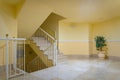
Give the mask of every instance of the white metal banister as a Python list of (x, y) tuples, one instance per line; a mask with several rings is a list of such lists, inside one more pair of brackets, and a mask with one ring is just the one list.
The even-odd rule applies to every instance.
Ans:
[(45, 34), (51, 38), (51, 39), (56, 40), (56, 39), (49, 34), (40, 27), (39, 29), (45, 33)]
[[(25, 74), (25, 40), (27, 39), (21, 38), (11, 38), (7, 37), (5, 38), (0, 38), (0, 43), (1, 41), (0, 46), (0, 52), (1, 52), (0, 54), (4, 54), (1, 56), (0, 56), (2, 59), (2, 61), (0, 61), (4, 63), (1, 63), (0, 62), (0, 67), (4, 66), (2, 67), (6, 66), (5, 71), (5, 75), (4, 72), (0, 72), (1, 73), (3, 73), (5, 77), (5, 80), (7, 80), (12, 77), (14, 77), (21, 74)], [(23, 65), (19, 67), (18, 64)], [(0, 78), (4, 77), (3, 76), (1, 77), (0, 75)], [(22, 56), (19, 56), (20, 55)]]
[(57, 65), (57, 52), (58, 54), (57, 45), (57, 39), (54, 44), (54, 65)]
[(24, 38), (0, 38), (0, 40), (27, 40)]
[(8, 59), (9, 61), (8, 57), (9, 59), (9, 52), (8, 51), (9, 47), (8, 34), (6, 34), (6, 80), (10, 79), (9, 78), (9, 64)]
[[(49, 38), (51, 38), (52, 42), (51, 41), (52, 44), (42, 51), (47, 52), (48, 56), (49, 59), (49, 55), (53, 61), (53, 64), (56, 65), (57, 65), (57, 52), (58, 54), (57, 50), (58, 52), (57, 47), (57, 40), (45, 31), (41, 28), (38, 28), (42, 31), (43, 31), (46, 36), (48, 36), (47, 40), (49, 41)], [(57, 33), (55, 32), (54, 32), (55, 34)], [(52, 56), (54, 57), (51, 57)]]
[[(33, 39), (32, 37), (33, 41), (37, 44), (36, 45), (40, 47), (40, 51), (41, 49), (43, 51), (45, 55), (48, 55), (48, 59), (49, 59), (53, 60), (53, 64), (56, 65), (57, 63), (57, 50), (58, 52), (57, 47), (57, 40), (47, 32), (43, 29), (40, 27), (39, 27), (37, 31), (35, 33)], [(52, 31), (54, 35), (55, 34), (56, 36), (56, 34), (57, 33)], [(50, 29), (48, 30), (51, 31)]]

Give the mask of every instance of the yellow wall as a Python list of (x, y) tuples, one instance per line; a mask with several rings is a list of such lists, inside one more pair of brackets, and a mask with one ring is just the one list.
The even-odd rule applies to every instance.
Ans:
[(89, 55), (89, 51), (88, 42), (76, 42), (72, 41), (74, 42), (60, 42), (59, 44), (59, 48), (61, 52), (65, 55)]
[(93, 26), (94, 25), (90, 24), (89, 31), (89, 54), (92, 55), (93, 53)]
[[(50, 34), (50, 35), (54, 37), (58, 40), (58, 35), (59, 31), (58, 33), (59, 22), (62, 18), (63, 20), (63, 17), (56, 14), (55, 13), (51, 13), (48, 17), (42, 24), (40, 27)], [(55, 36), (55, 34), (56, 34), (56, 35)]]
[[(6, 34), (9, 34), (9, 37), (17, 37), (17, 20), (15, 18), (15, 11), (13, 7), (13, 6), (5, 4), (6, 3), (1, 2), (1, 0), (0, 1), (0, 38), (2, 37), (6, 37)], [(6, 52), (5, 47), (5, 41), (1, 41), (0, 39), (0, 66), (1, 65), (5, 64), (5, 58), (4, 60), (5, 56), (5, 50)]]
[(12, 36), (17, 37), (17, 20), (15, 18), (15, 12), (13, 8), (13, 6), (4, 4), (3, 2), (0, 2), (0, 37), (5, 37), (6, 34), (9, 34), (10, 37), (14, 37)]
[(64, 23), (60, 22), (59, 29), (59, 47), (60, 51), (66, 55), (89, 55), (89, 34), (88, 36), (89, 32), (89, 26), (91, 25), (87, 24), (73, 23)]
[[(95, 36), (99, 36), (100, 35), (101, 36), (102, 35), (103, 37), (104, 35), (107, 40), (108, 54), (110, 56), (119, 56), (120, 58), (120, 34), (119, 36), (120, 32), (120, 18), (115, 19), (111, 20), (101, 23), (95, 24), (93, 26), (93, 40)], [(93, 45), (93, 54), (96, 54), (95, 46), (95, 42)]]
[(18, 16), (25, 2), (25, 0), (19, 0), (21, 1), (17, 4), (15, 10), (16, 8), (16, 18)]
[(42, 4), (40, 0), (26, 0), (18, 16), (18, 37), (23, 37), (27, 38), (31, 37), (34, 33), (40, 26), (49, 15), (52, 11), (51, 8), (47, 7), (46, 5)]
[(89, 24), (85, 24), (75, 23), (64, 23), (60, 22), (59, 29), (59, 34), (60, 32), (59, 36), (59, 40), (61, 41), (65, 40), (63, 41), (68, 40), (80, 40), (85, 41), (83, 40), (88, 40), (89, 36), (88, 37), (89, 31)]

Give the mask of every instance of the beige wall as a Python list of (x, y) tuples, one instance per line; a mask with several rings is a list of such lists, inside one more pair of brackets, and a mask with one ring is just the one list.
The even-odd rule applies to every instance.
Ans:
[[(50, 34), (51, 36), (56, 37), (57, 41), (58, 40), (58, 36), (59, 30), (58, 32), (59, 22), (60, 20), (65, 19), (63, 17), (58, 15), (54, 13), (51, 13), (43, 23), (40, 27)], [(56, 35), (55, 36), (55, 34), (56, 34)]]
[(28, 38), (32, 36), (33, 34), (40, 26), (49, 15), (52, 11), (50, 8), (40, 2), (40, 0), (26, 0), (18, 16), (18, 37), (23, 37)]
[(4, 11), (7, 15), (13, 17), (14, 19), (16, 15), (15, 11), (16, 13), (15, 8), (17, 8), (13, 5), (8, 4), (3, 1), (5, 0), (0, 0), (0, 13), (1, 13), (5, 14), (3, 13)]
[(93, 25), (91, 24), (89, 28), (89, 54), (92, 55), (93, 53)]
[[(0, 0), (0, 38), (3, 37), (1, 38), (6, 37), (6, 34), (9, 34), (9, 37), (17, 37), (17, 19), (15, 19), (15, 11), (13, 7), (14, 6), (9, 5), (4, 3)], [(5, 48), (5, 44), (4, 46), (5, 42), (6, 41), (1, 41), (0, 39), (0, 65), (6, 64), (5, 63), (5, 50), (6, 52)]]
[(63, 23), (61, 22), (59, 26), (59, 34), (60, 32), (59, 37), (60, 41), (71, 40), (84, 40), (82, 41), (87, 40), (88, 40), (89, 36), (88, 33), (89, 35), (89, 24), (85, 24), (75, 23)]
[(6, 47), (5, 46), (1, 46), (0, 49), (0, 66), (5, 64), (5, 60), (6, 56), (5, 57), (6, 53), (5, 55), (6, 51)]
[(72, 41), (74, 42), (60, 42), (59, 44), (59, 48), (61, 52), (65, 55), (89, 55), (89, 47), (88, 42), (78, 42)]
[(89, 24), (68, 23), (62, 23), (61, 21), (59, 28), (59, 37), (60, 41), (59, 46), (60, 51), (64, 53), (66, 55), (84, 55), (97, 54), (97, 52), (94, 41), (94, 37), (97, 36), (105, 36), (105, 37), (107, 40), (107, 45), (108, 51), (107, 49), (108, 56), (116, 56), (120, 57), (120, 34), (119, 36), (120, 28), (120, 18), (115, 18), (117, 19), (113, 19), (105, 22), (89, 25)]
[(0, 13), (0, 37), (5, 37), (7, 33), (8, 35), (9, 33), (9, 37), (17, 37), (17, 20), (6, 14), (2, 14), (2, 16)]
[[(119, 36), (120, 32), (120, 18), (115, 19), (111, 20), (101, 23), (95, 24), (94, 23), (93, 30), (93, 40), (95, 36), (100, 36), (98, 35), (102, 36), (106, 36), (105, 37), (107, 40), (108, 54), (110, 56), (119, 56), (120, 58), (120, 34)], [(93, 46), (93, 54), (96, 54), (95, 43)]]
[(5, 37), (6, 34), (9, 34), (10, 37), (14, 37), (12, 36), (17, 37), (17, 20), (15, 18), (15, 12), (13, 8), (13, 6), (4, 4), (5, 3), (0, 2), (0, 37)]
[[(86, 24), (66, 22), (67, 23), (60, 22), (59, 29), (59, 47), (60, 51), (64, 53), (66, 55), (72, 55), (76, 54), (79, 55), (83, 55), (96, 54), (95, 44), (94, 41), (94, 37), (99, 35), (103, 35), (107, 39), (108, 55), (113, 56), (120, 56), (119, 51), (120, 53), (120, 18), (116, 18), (116, 19), (111, 20), (100, 23), (97, 23), (92, 25)], [(23, 37), (28, 38), (33, 35), (33, 34), (37, 29), (44, 21), (49, 15), (52, 11), (52, 9), (46, 5), (40, 3), (40, 0), (27, 0), (24, 2), (26, 3), (22, 2), (18, 5), (16, 7), (8, 4), (6, 4), (0, 0), (0, 37), (5, 37), (6, 34), (9, 34), (10, 37), (17, 37), (17, 32), (19, 37)], [(18, 14), (19, 12), (19, 14), (16, 20), (16, 14)], [(53, 31), (55, 26), (51, 25), (53, 28)], [(24, 3), (24, 5), (22, 4)], [(23, 7), (21, 6), (23, 5)], [(22, 9), (20, 8), (22, 7)], [(57, 23), (56, 25), (58, 25)], [(21, 12), (20, 10), (21, 9)]]
[(17, 4), (15, 8), (16, 14), (16, 18), (17, 18), (25, 2), (25, 0), (20, 0), (18, 4)]
[(88, 36), (89, 32), (89, 26), (91, 25), (87, 24), (73, 23), (63, 23), (61, 22), (59, 26), (59, 47), (60, 51), (66, 55), (89, 55), (89, 34)]

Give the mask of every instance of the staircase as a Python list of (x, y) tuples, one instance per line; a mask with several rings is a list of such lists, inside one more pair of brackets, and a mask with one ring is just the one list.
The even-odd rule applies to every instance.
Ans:
[(51, 47), (52, 45), (50, 42), (43, 37), (32, 37), (32, 39), (34, 42), (34, 44), (35, 42), (38, 47), (39, 45), (39, 49), (43, 51), (46, 56), (47, 54), (48, 58), (49, 59), (53, 60), (54, 56), (55, 55), (51, 55), (54, 53), (53, 47)]
[[(44, 58), (42, 57), (41, 56), (41, 54), (39, 58), (39, 54), (36, 52), (36, 53), (38, 56), (36, 58), (29, 62), (28, 66), (32, 66), (32, 68), (28, 67), (27, 68), (29, 72), (31, 72), (43, 69), (51, 66), (47, 65), (49, 66), (46, 66), (45, 62), (47, 63), (48, 61), (52, 61), (53, 65), (56, 65), (65, 61), (66, 61), (66, 57), (61, 53), (59, 53), (57, 47), (57, 43), (56, 39), (49, 34), (41, 28), (39, 28), (35, 33), (31, 39), (31, 41), (33, 45), (30, 46), (33, 47), (33, 46), (39, 49), (39, 51), (41, 51), (42, 52), (42, 56), (44, 55), (45, 56), (48, 58), (44, 59), (41, 60), (41, 58)], [(41, 66), (41, 62), (43, 62), (42, 64)], [(52, 33), (54, 33), (53, 31)], [(33, 50), (35, 51), (37, 50)], [(44, 63), (45, 65), (43, 65)], [(47, 67), (44, 67), (45, 66)]]
[[(51, 49), (54, 48), (49, 46), (53, 45), (47, 40), (43, 37), (32, 37), (33, 42), (36, 43), (37, 46), (39, 46), (39, 49), (45, 52), (43, 53), (48, 56), (48, 59), (53, 60), (54, 55), (51, 54), (55, 52)], [(61, 63), (67, 60), (66, 57), (67, 59), (67, 57), (63, 55), (64, 54), (58, 52), (57, 55), (57, 64)], [(45, 50), (48, 48), (50, 50)]]
[[(39, 49), (45, 52), (43, 53), (48, 56), (48, 59), (53, 60), (53, 56), (54, 57), (51, 53), (54, 53), (51, 46), (51, 48), (49, 47), (53, 44), (49, 43), (51, 42), (49, 41), (43, 37), (39, 36), (41, 37), (32, 37), (33, 42), (36, 43), (37, 46), (39, 46)], [(58, 50), (57, 55), (57, 64), (65, 62), (67, 59), (67, 57), (62, 54), (64, 53), (60, 53)], [(49, 50), (47, 50), (48, 47)]]

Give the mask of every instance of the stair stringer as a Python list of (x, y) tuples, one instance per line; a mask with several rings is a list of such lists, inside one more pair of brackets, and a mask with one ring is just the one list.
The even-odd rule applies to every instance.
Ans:
[(40, 58), (46, 66), (46, 67), (50, 67), (53, 66), (53, 61), (49, 59), (48, 60), (48, 56), (44, 54), (42, 50), (41, 51), (37, 45), (36, 47), (36, 44), (32, 41), (28, 40), (30, 41), (27, 41), (27, 42), (29, 45), (33, 50)]

